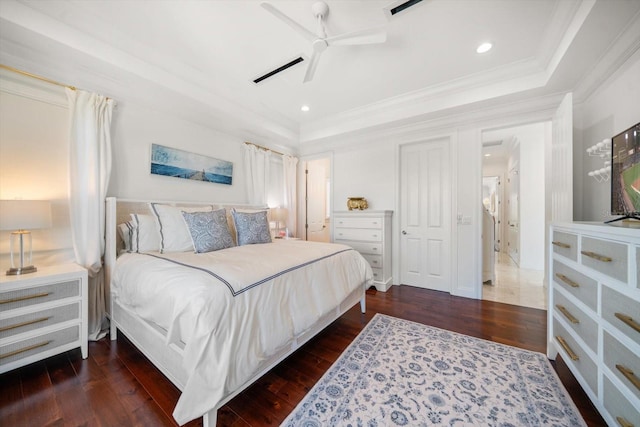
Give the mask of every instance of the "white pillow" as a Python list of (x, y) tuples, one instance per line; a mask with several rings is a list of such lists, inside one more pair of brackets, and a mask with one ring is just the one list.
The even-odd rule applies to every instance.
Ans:
[(117, 228), (118, 233), (124, 244), (124, 251), (130, 252), (132, 245), (135, 229), (132, 221), (127, 221), (129, 222), (119, 224)]
[(154, 215), (156, 221), (159, 234), (159, 247), (161, 253), (170, 252), (177, 252), (194, 251), (194, 245), (189, 230), (181, 212), (205, 212), (213, 210), (213, 206), (206, 206), (190, 208), (184, 207), (177, 207), (155, 203), (150, 203), (150, 208)]
[(160, 250), (160, 237), (155, 219), (152, 215), (136, 214), (130, 214), (133, 227), (132, 243), (130, 250), (133, 252), (154, 252)]

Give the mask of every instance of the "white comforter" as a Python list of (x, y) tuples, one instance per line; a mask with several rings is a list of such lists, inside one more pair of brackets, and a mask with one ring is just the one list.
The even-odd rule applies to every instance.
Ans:
[(238, 388), (262, 369), (270, 357), (308, 330), (323, 316), (333, 310), (356, 289), (372, 281), (372, 272), (368, 264), (359, 253), (346, 246), (290, 240), (272, 243), (237, 247), (204, 254), (184, 253), (162, 254), (125, 254), (118, 258), (112, 281), (112, 289), (121, 304), (125, 305), (145, 320), (154, 322), (168, 331), (166, 343), (184, 341), (184, 367), (188, 374), (188, 380), (173, 414), (177, 422), (182, 424), (200, 416), (212, 409), (227, 395)]

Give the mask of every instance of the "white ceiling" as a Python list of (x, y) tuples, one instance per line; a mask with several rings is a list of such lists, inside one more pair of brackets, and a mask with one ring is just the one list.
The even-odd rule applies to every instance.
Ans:
[[(300, 55), (311, 57), (311, 44), (260, 6), (260, 0), (179, 0), (168, 1), (108, 0), (1, 0), (0, 5), (0, 62), (88, 89), (98, 90), (117, 99), (145, 99), (149, 105), (166, 103), (196, 121), (207, 123), (261, 141), (293, 146), (421, 119), (439, 111), (458, 109), (505, 97), (512, 99), (580, 89), (586, 94), (640, 45), (640, 0), (426, 0), (390, 18), (383, 11), (398, 0), (327, 0), (330, 10), (326, 23), (328, 36), (378, 25), (387, 26), (387, 42), (381, 45), (333, 46), (323, 53), (313, 81), (302, 84), (305, 62), (257, 85), (251, 80)], [(316, 26), (311, 10), (312, 0), (270, 0), (275, 7), (313, 32)], [(476, 54), (475, 49), (483, 41), (491, 41), (495, 47), (485, 55)], [(308, 114), (300, 111), (302, 103), (312, 107)], [(613, 45), (625, 42), (616, 54)]]

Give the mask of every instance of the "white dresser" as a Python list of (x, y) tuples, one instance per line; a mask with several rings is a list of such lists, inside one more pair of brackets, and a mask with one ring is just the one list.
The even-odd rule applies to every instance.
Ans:
[(83, 359), (88, 357), (88, 343), (87, 270), (75, 264), (69, 264), (52, 267), (39, 267), (37, 272), (18, 276), (0, 276), (0, 374), (5, 372), (80, 346)]
[(334, 226), (334, 242), (344, 244), (352, 247), (362, 254), (372, 267), (376, 289), (385, 292), (392, 286), (391, 265), (391, 223), (393, 211), (388, 210), (384, 211), (350, 211), (334, 212), (333, 222)]
[(553, 224), (550, 229), (549, 271), (548, 322), (548, 358), (555, 359), (558, 351), (587, 394), (610, 426), (640, 426), (640, 288), (638, 282), (640, 275), (640, 229), (623, 224), (609, 225), (582, 223)]

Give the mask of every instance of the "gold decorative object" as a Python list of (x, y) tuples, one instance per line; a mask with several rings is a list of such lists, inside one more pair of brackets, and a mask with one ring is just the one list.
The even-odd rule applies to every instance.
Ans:
[(347, 206), (350, 211), (354, 209), (364, 210), (368, 208), (368, 204), (366, 199), (363, 197), (349, 197), (347, 202)]

